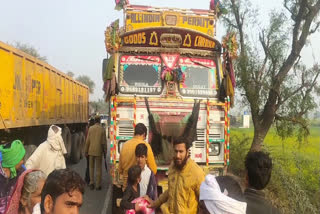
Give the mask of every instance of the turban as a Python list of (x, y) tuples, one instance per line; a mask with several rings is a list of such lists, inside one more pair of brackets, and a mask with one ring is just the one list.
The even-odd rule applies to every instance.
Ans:
[(3, 168), (9, 168), (10, 170), (10, 178), (14, 178), (18, 175), (17, 174), (15, 166), (22, 160), (25, 155), (25, 150), (23, 145), (21, 141), (20, 140), (16, 140), (11, 143), (11, 147), (7, 148), (5, 145), (1, 145), (0, 147), (0, 151), (2, 154), (2, 163), (1, 163)]

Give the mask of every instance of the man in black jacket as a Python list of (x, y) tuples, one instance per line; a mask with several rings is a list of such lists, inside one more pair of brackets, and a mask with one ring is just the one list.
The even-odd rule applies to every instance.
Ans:
[(246, 199), (247, 205), (247, 209), (246, 214), (277, 214), (280, 212), (272, 206), (270, 202), (266, 200), (263, 192), (262, 191), (267, 185), (270, 181), (272, 168), (272, 161), (268, 154), (261, 152), (249, 152), (246, 157), (245, 165), (247, 172), (246, 181), (247, 179), (247, 188), (244, 193)]

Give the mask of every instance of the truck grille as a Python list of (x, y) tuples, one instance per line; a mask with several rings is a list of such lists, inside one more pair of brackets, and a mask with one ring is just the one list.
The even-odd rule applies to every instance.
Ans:
[(195, 148), (204, 148), (205, 144), (204, 145), (205, 141), (205, 129), (197, 129), (197, 139), (194, 143)]
[(212, 139), (221, 139), (221, 137), (220, 133), (212, 133), (214, 134), (209, 134), (209, 138)]
[[(197, 129), (197, 139), (194, 143), (195, 148), (204, 148), (206, 143), (206, 129)], [(219, 129), (213, 129), (213, 133), (209, 133), (209, 139), (221, 139), (222, 137), (220, 132), (219, 134)]]
[(120, 125), (119, 129), (118, 136), (133, 136), (134, 132), (134, 131), (133, 127), (121, 127)]

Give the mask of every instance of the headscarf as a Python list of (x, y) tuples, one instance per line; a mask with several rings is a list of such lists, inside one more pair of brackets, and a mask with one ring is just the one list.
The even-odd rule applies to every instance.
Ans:
[(17, 175), (16, 169), (15, 166), (22, 160), (25, 155), (25, 150), (23, 145), (21, 141), (20, 140), (16, 140), (11, 143), (11, 147), (9, 148), (5, 148), (5, 145), (1, 145), (0, 147), (0, 151), (2, 154), (2, 163), (1, 163), (3, 168), (9, 168), (10, 170), (10, 177), (11, 179), (16, 177)]
[(200, 195), (199, 200), (203, 200), (205, 204), (207, 209), (210, 213), (219, 214), (246, 214), (246, 209), (247, 205), (245, 202), (241, 202), (232, 198), (227, 196), (227, 193), (222, 193), (220, 189), (220, 187), (216, 179), (213, 175), (210, 174), (206, 176), (205, 181), (201, 184), (200, 189)]
[(11, 199), (8, 204), (7, 208), (5, 212), (5, 214), (18, 214), (20, 203), (20, 201), (22, 189), (24, 185), (24, 180), (25, 176), (29, 174), (31, 172), (36, 170), (29, 169), (29, 170), (24, 171), (19, 177), (17, 182), (13, 193)]
[[(57, 151), (61, 151), (63, 155), (67, 153), (61, 134), (62, 132), (60, 127), (53, 125), (51, 125), (49, 129), (48, 134), (47, 141), (51, 147), (52, 150)], [(58, 128), (58, 132), (57, 133), (53, 130), (53, 126), (57, 127)]]

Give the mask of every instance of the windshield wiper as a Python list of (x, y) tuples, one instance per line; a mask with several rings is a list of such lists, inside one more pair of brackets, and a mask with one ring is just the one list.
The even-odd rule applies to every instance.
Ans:
[(199, 62), (194, 61), (188, 54), (188, 58), (195, 64), (209, 69), (213, 69), (212, 68)]

